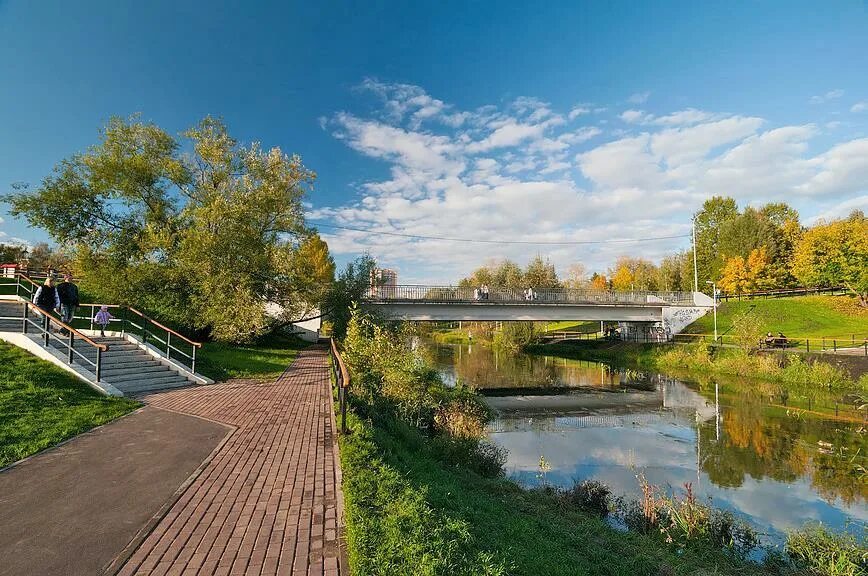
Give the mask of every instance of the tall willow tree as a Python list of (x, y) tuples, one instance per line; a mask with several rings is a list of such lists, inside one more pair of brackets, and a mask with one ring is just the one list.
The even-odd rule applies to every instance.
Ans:
[(327, 250), (305, 226), (302, 200), (316, 177), (296, 156), (288, 156), (276, 147), (265, 151), (256, 144), (241, 147), (230, 135), (221, 121), (208, 117), (182, 135), (185, 146), (156, 125), (133, 119), (112, 118), (101, 132), (98, 143), (85, 152), (61, 161), (34, 191), (19, 190), (2, 198), (11, 204), (11, 213), (47, 230), (60, 245), (74, 249), (77, 273), (82, 276), (84, 286), (98, 297), (143, 306), (171, 322), (210, 333), (219, 340), (246, 341), (268, 331), (274, 322), (265, 309), (277, 311), (278, 320), (289, 320), (320, 304), (324, 287), (332, 283), (334, 267)]

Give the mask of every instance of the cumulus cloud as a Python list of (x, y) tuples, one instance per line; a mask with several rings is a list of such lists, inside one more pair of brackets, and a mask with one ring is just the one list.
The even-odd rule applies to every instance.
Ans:
[[(761, 117), (688, 109), (652, 113), (636, 109), (619, 114), (632, 131), (602, 130), (603, 117), (593, 125), (579, 125), (584, 118), (604, 112), (588, 104), (561, 111), (541, 99), (526, 97), (464, 111), (416, 86), (365, 81), (359, 90), (377, 97), (382, 105), (370, 115), (337, 112), (324, 121), (325, 128), (355, 151), (388, 167), (389, 176), (360, 183), (357, 197), (341, 205), (320, 207), (312, 211), (311, 219), (366, 231), (322, 229), (332, 251), (339, 255), (369, 252), (385, 264), (399, 269), (402, 281), (453, 282), (487, 260), (509, 257), (523, 263), (538, 253), (549, 257), (562, 270), (579, 260), (593, 270), (604, 270), (619, 254), (630, 253), (656, 259), (688, 245), (688, 240), (593, 245), (543, 244), (536, 246), (511, 244), (507, 241), (558, 243), (679, 235), (689, 233), (690, 216), (710, 194), (735, 196), (742, 204), (784, 200), (801, 210), (806, 221), (816, 214), (837, 214), (865, 204), (868, 176), (868, 139), (842, 140), (824, 149), (813, 143), (820, 131), (813, 123), (771, 126)], [(496, 244), (453, 243), (447, 240), (405, 238), (377, 233), (387, 232), (436, 237), (499, 240)]]
[(864, 100), (854, 104), (849, 110), (854, 113), (858, 113), (868, 111), (868, 100)]

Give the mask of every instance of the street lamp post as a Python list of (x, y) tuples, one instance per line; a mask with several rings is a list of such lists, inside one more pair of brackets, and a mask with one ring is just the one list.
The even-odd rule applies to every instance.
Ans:
[(716, 343), (718, 338), (717, 325), (717, 296), (716, 283), (713, 281), (706, 281), (706, 284), (712, 285), (714, 304), (714, 340)]
[(696, 239), (696, 216), (694, 215), (692, 222), (693, 265), (694, 273), (694, 292), (698, 292), (698, 271), (697, 262)]

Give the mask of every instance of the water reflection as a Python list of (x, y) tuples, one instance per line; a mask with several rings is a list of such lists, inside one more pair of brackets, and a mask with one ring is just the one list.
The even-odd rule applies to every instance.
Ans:
[(568, 487), (576, 480), (591, 478), (605, 482), (617, 493), (633, 495), (639, 491), (635, 476), (641, 470), (652, 483), (678, 489), (689, 481), (700, 495), (712, 498), (715, 505), (741, 514), (774, 538), (813, 519), (861, 535), (868, 520), (868, 436), (865, 432), (865, 414), (843, 403), (841, 397), (815, 390), (802, 394), (785, 394), (776, 386), (726, 380), (686, 383), (663, 375), (623, 372), (600, 364), (519, 354), (503, 355), (481, 347), (433, 346), (428, 350), (447, 380), (465, 382), (495, 396), (488, 399), (502, 414), (490, 425), (490, 438), (509, 449), (508, 474), (527, 485), (537, 484), (539, 458), (543, 454), (553, 469), (546, 474), (549, 482)]

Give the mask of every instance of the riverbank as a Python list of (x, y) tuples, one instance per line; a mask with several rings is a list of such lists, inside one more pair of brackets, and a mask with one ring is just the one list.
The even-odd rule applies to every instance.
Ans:
[[(610, 499), (606, 487), (556, 489), (545, 481), (551, 467), (544, 457), (538, 457), (542, 488), (528, 489), (503, 476), (504, 452), (480, 436), (484, 415), (479, 410), (479, 397), (461, 388), (447, 389), (437, 373), (400, 343), (400, 339), (373, 323), (353, 321), (343, 349), (353, 377), (350, 417), (351, 434), (340, 437), (350, 562), (354, 573), (485, 574), (792, 574), (791, 567), (784, 559), (778, 567), (749, 562), (720, 528), (740, 524), (709, 521), (729, 517), (686, 495), (675, 497), (648, 485), (654, 499), (645, 502)], [(617, 530), (603, 517), (608, 512), (632, 530)], [(686, 510), (698, 523), (676, 524)]]
[(851, 392), (858, 394), (868, 393), (868, 373), (854, 376), (847, 364), (832, 364), (836, 359), (810, 357), (806, 359), (800, 354), (774, 353), (750, 354), (738, 348), (712, 348), (705, 344), (646, 344), (622, 342), (615, 343), (603, 341), (568, 341), (542, 345), (531, 345), (524, 350), (528, 353), (582, 360), (597, 361), (620, 367), (646, 370), (667, 371), (689, 376), (720, 374), (767, 381), (798, 390), (808, 387), (819, 387), (844, 393)]

